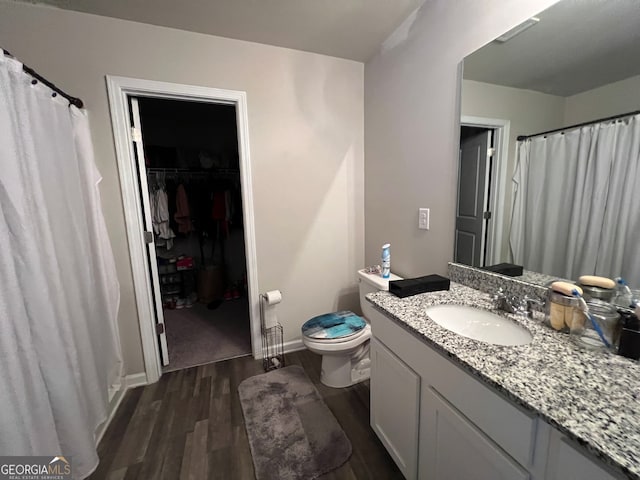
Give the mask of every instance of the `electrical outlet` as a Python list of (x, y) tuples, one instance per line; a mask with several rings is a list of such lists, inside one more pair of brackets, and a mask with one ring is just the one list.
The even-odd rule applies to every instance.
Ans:
[(419, 208), (419, 217), (418, 228), (420, 229), (429, 230), (430, 213), (430, 209), (428, 208)]

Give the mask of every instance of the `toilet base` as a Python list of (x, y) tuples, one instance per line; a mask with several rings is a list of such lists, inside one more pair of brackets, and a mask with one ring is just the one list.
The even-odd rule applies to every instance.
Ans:
[(367, 348), (366, 355), (354, 356), (346, 356), (323, 355), (321, 369), (321, 383), (332, 388), (343, 388), (351, 386), (370, 378), (370, 361)]

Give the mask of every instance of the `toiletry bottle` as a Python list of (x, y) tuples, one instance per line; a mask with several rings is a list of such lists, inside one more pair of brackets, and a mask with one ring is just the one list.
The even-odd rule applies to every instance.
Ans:
[(384, 244), (382, 247), (382, 254), (381, 258), (382, 262), (382, 278), (389, 278), (390, 276), (391, 257), (390, 250), (390, 244)]

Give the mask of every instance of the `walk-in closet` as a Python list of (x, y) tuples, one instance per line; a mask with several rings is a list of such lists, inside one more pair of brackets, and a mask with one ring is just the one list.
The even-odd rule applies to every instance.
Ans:
[(170, 371), (244, 355), (251, 354), (250, 326), (243, 221), (242, 196), (235, 106), (230, 105), (143, 97), (132, 99), (132, 115), (138, 118), (143, 147), (144, 165), (140, 165), (140, 174), (146, 177), (155, 251), (154, 279), (157, 310), (162, 309), (168, 359), (163, 357), (164, 371)]

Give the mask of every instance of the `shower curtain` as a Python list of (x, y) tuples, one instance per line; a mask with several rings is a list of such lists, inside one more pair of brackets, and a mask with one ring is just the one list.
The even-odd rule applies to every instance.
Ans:
[(119, 382), (122, 363), (116, 321), (119, 297), (114, 260), (101, 211), (98, 184), (101, 178), (94, 164), (86, 113), (73, 107), (40, 83), (33, 85), (19, 62), (8, 57), (0, 50), (0, 449), (0, 455), (60, 455), (72, 458), (74, 478), (85, 478), (97, 465), (95, 430), (107, 417), (109, 386)]
[(585, 274), (595, 274), (613, 278), (619, 276), (625, 278), (632, 287), (640, 288), (640, 257), (637, 253), (640, 233), (640, 114), (613, 122), (598, 123), (563, 133), (550, 134), (518, 142), (518, 158), (514, 178), (514, 201), (510, 237), (511, 252), (515, 263), (523, 265), (526, 269), (574, 280)]

